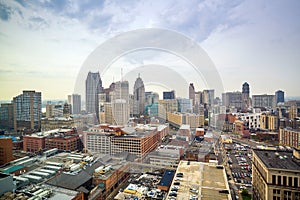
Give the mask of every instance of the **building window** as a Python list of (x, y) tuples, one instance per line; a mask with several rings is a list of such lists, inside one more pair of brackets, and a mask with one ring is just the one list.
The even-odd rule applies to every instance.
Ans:
[(295, 192), (294, 195), (295, 199), (294, 197), (295, 200), (300, 200), (300, 192)]
[(298, 188), (298, 178), (296, 176), (294, 179), (294, 187), (297, 188)]
[(292, 187), (292, 177), (288, 177), (289, 181), (288, 182), (288, 186)]
[(290, 191), (284, 191), (284, 200), (292, 200), (292, 196), (291, 198), (292, 194), (291, 196), (292, 192)]
[(281, 176), (278, 176), (278, 180), (277, 184), (280, 185), (281, 185)]
[(280, 190), (277, 190), (277, 194), (280, 194)]

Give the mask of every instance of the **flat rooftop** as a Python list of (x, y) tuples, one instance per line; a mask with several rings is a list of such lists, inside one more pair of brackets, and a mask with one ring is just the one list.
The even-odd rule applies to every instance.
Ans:
[(166, 170), (163, 176), (158, 185), (161, 186), (165, 186), (169, 187), (170, 186), (175, 173), (175, 171), (173, 170)]
[(54, 178), (47, 181), (46, 184), (52, 185), (54, 186), (72, 190), (76, 190), (87, 182), (91, 180), (93, 178), (85, 171), (80, 171), (78, 174), (74, 175), (69, 174), (61, 173), (57, 176)]
[(180, 155), (178, 149), (177, 151), (171, 150), (167, 151), (169, 150), (167, 149), (163, 151), (153, 151), (149, 153), (149, 157), (162, 157), (173, 158), (177, 158), (178, 158), (178, 160)]
[(185, 129), (190, 130), (190, 125), (186, 124), (182, 124), (180, 128), (181, 129), (187, 130)]
[(268, 150), (254, 149), (253, 152), (259, 157), (267, 168), (275, 168), (280, 169), (295, 170), (300, 171), (300, 160), (293, 157), (293, 153), (291, 152), (282, 151)]
[[(197, 196), (199, 200), (222, 199), (231, 199), (230, 194), (221, 193), (218, 191), (226, 190), (230, 193), (229, 187), (226, 176), (225, 169), (223, 168), (220, 169), (215, 166), (208, 163), (189, 161), (181, 161), (179, 164), (172, 183), (171, 188), (173, 187), (175, 182), (179, 182), (180, 183), (176, 199), (190, 199), (191, 195)], [(182, 173), (184, 177), (176, 177), (177, 173)]]

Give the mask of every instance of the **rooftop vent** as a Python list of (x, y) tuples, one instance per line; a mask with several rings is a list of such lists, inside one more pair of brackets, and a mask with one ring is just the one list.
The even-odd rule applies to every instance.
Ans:
[(300, 149), (296, 149), (296, 147), (293, 151), (293, 155), (296, 159), (300, 160)]

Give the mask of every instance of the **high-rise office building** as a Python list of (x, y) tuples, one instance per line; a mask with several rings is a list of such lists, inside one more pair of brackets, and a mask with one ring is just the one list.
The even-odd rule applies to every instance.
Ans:
[(193, 110), (194, 113), (199, 114), (200, 112), (202, 106), (203, 108), (202, 93), (201, 91), (200, 91), (196, 92), (195, 93), (195, 104)]
[(105, 109), (104, 105), (107, 103), (106, 100), (106, 96), (107, 94), (103, 92), (103, 93), (98, 94), (98, 98), (99, 114), (99, 123), (106, 123), (105, 120), (105, 110), (104, 107)]
[(68, 95), (68, 104), (71, 105), (71, 113), (74, 114), (80, 114), (81, 110), (81, 95), (77, 94), (71, 94), (73, 95)]
[(173, 90), (171, 91), (167, 91), (163, 92), (163, 99), (175, 99), (175, 91)]
[(99, 123), (102, 123), (115, 124), (112, 111), (112, 100), (115, 88), (115, 83), (112, 83), (109, 88), (105, 88), (99, 95), (98, 93), (98, 98), (99, 116)]
[(280, 90), (279, 90), (275, 92), (275, 98), (276, 104), (281, 103), (279, 102), (284, 102), (285, 100), (284, 95), (284, 91)]
[(126, 123), (128, 122), (130, 113), (129, 112), (129, 85), (128, 81), (120, 81), (115, 83), (115, 87), (113, 92), (112, 93), (112, 102), (111, 100), (112, 106), (112, 112), (115, 123), (115, 124), (120, 125), (128, 124)]
[(14, 128), (14, 119), (13, 104), (11, 103), (2, 103), (0, 109), (0, 126), (1, 128), (12, 129)]
[(192, 99), (192, 106), (196, 105), (195, 104), (195, 89), (193, 83), (190, 83), (189, 88), (189, 99)]
[(269, 95), (266, 94), (262, 95), (252, 95), (252, 99), (253, 107), (256, 108), (264, 107), (269, 108), (275, 108), (275, 95)]
[(178, 111), (183, 113), (188, 112), (188, 113), (192, 113), (193, 109), (192, 108), (192, 99), (181, 98), (177, 98), (178, 106)]
[(135, 115), (139, 115), (144, 113), (145, 99), (145, 89), (144, 84), (139, 75), (135, 82), (134, 86), (133, 95), (134, 95), (133, 102), (133, 114)]
[(145, 92), (145, 111), (150, 117), (157, 116), (158, 116), (158, 105), (159, 97), (158, 93), (150, 92)]
[(151, 105), (155, 103), (158, 103), (159, 98), (159, 94), (158, 93), (150, 92), (145, 92), (145, 104), (147, 105)]
[(242, 86), (242, 93), (243, 99), (249, 98), (250, 96), (250, 88), (248, 83), (246, 81)]
[(102, 83), (99, 72), (94, 73), (90, 72), (89, 71), (86, 81), (86, 111), (89, 113), (94, 113), (98, 114), (98, 94), (102, 92)]
[(240, 92), (227, 92), (222, 94), (222, 105), (227, 107), (228, 108), (235, 107), (233, 108), (241, 109), (242, 107), (243, 102), (242, 100), (243, 94)]
[(29, 91), (23, 91), (23, 94), (21, 94), (13, 98), (14, 112), (14, 129), (17, 130), (26, 128), (31, 129), (40, 129), (41, 125), (41, 114), (42, 116), (41, 107), (41, 92)]
[(202, 96), (203, 104), (205, 104), (212, 105), (214, 101), (214, 90), (212, 89), (208, 90), (203, 90)]
[(243, 110), (247, 110), (251, 105), (250, 96), (250, 88), (248, 83), (246, 81), (242, 86), (242, 108)]

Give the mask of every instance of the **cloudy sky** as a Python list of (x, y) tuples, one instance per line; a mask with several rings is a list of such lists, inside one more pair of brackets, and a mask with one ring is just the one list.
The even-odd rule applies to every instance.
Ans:
[[(158, 28), (171, 30), (185, 35), (198, 43), (212, 60), (222, 80), (225, 91), (234, 91), (241, 90), (242, 83), (246, 81), (250, 84), (252, 94), (272, 94), (279, 89), (284, 90), (287, 96), (300, 96), (299, 82), (300, 66), (300, 1), (296, 0), (278, 1), (244, 0), (222, 1), (224, 0), (184, 1), (165, 0), (161, 1), (131, 1), (53, 0), (37, 0), (33, 1), (19, 0), (14, 1), (6, 0), (0, 0), (0, 100), (8, 100), (17, 95), (26, 89), (34, 89), (42, 92), (43, 99), (65, 99), (67, 95), (73, 92), (77, 76), (86, 58), (100, 45), (107, 40), (124, 32), (144, 28)], [(185, 63), (169, 54), (148, 52), (146, 57), (139, 53), (125, 56), (114, 62), (112, 66), (142, 65), (175, 65), (184, 67)], [(111, 81), (120, 78), (112, 68), (105, 75), (103, 83), (106, 88)], [(181, 96), (186, 97), (188, 91), (177, 91)], [(196, 90), (203, 90), (205, 86), (200, 84)], [(186, 82), (195, 82), (187, 77)]]

